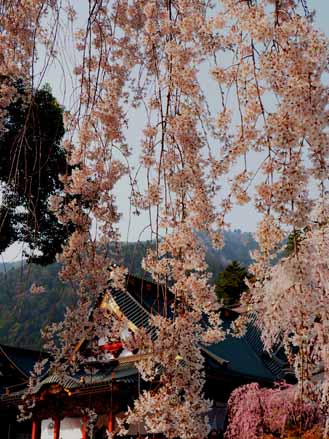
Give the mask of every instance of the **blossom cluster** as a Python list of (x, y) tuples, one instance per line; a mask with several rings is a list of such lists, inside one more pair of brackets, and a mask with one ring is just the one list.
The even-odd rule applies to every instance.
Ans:
[[(258, 281), (253, 285), (250, 296), (246, 295), (244, 299), (259, 315), (263, 341), (268, 352), (280, 343), (284, 346), (286, 354), (294, 370), (298, 383), (300, 394), (306, 397), (316, 392), (326, 413), (328, 409), (328, 345), (329, 299), (328, 280), (329, 272), (327, 259), (329, 231), (328, 226), (314, 225), (305, 231), (302, 237), (296, 244), (296, 248), (291, 255), (283, 259), (272, 268), (267, 270), (267, 277), (262, 282)], [(320, 382), (314, 377), (321, 372), (322, 376)]]
[[(74, 91), (75, 105), (66, 111), (66, 137), (64, 145), (73, 173), (62, 176), (63, 193), (52, 197), (51, 206), (60, 221), (74, 230), (58, 259), (62, 263), (61, 280), (71, 284), (78, 294), (78, 307), (67, 311), (65, 322), (46, 329), (47, 347), (53, 351), (57, 368), (65, 358), (71, 369), (80, 359), (76, 347), (82, 339), (93, 339), (97, 333), (115, 339), (120, 333), (115, 315), (90, 319), (90, 309), (111, 281), (114, 288), (124, 287), (125, 269), (119, 266), (119, 213), (116, 191), (121, 178), (128, 177), (131, 187), (130, 202), (136, 213), (147, 210), (150, 220), (147, 226), (156, 245), (144, 259), (143, 266), (159, 287), (159, 298), (165, 305), (163, 315), (152, 321), (157, 333), (156, 341), (141, 331), (135, 338), (149, 358), (139, 364), (141, 374), (151, 381), (156, 375), (161, 383), (159, 389), (142, 394), (127, 415), (132, 422), (145, 420), (150, 432), (163, 433), (168, 437), (205, 438), (208, 432), (206, 414), (210, 406), (203, 396), (204, 375), (200, 344), (216, 342), (223, 338), (214, 288), (210, 285), (200, 233), (207, 233), (217, 246), (223, 243), (220, 233), (226, 225), (227, 215), (236, 204), (247, 204), (253, 197), (255, 207), (262, 216), (257, 233), (259, 245), (253, 268), (255, 282), (244, 300), (263, 316), (264, 340), (268, 349), (280, 339), (285, 345), (287, 354), (294, 365), (301, 389), (310, 388), (314, 366), (322, 363), (326, 374), (328, 370), (327, 309), (327, 245), (326, 192), (329, 161), (328, 134), (328, 89), (323, 78), (328, 72), (328, 41), (314, 26), (303, 0), (221, 0), (219, 7), (202, 0), (93, 0), (88, 2), (88, 17), (84, 22), (69, 0), (14, 0), (0, 2), (0, 76), (21, 78), (35, 87), (34, 69), (39, 45), (43, 45), (45, 66), (63, 49), (60, 36), (66, 21), (76, 48), (76, 62), (72, 72), (77, 86)], [(287, 231), (306, 227), (310, 227), (298, 251), (272, 269), (271, 262)], [(127, 129), (134, 129), (134, 110), (144, 109), (145, 125), (139, 140), (128, 142)], [(1, 87), (0, 112), (13, 98), (14, 89), (4, 81)], [(203, 79), (208, 61), (212, 84), (218, 91), (217, 99), (207, 96)], [(329, 407), (327, 377), (321, 389), (323, 407)], [(310, 214), (317, 203), (320, 208), (316, 226)], [(138, 155), (138, 171), (134, 174), (132, 163)], [(308, 189), (313, 182), (317, 189), (316, 196)], [(208, 331), (202, 330), (202, 321), (208, 321)], [(168, 304), (168, 288), (175, 298)], [(250, 166), (256, 157), (260, 158), (257, 166)]]
[[(296, 388), (283, 382), (278, 384), (273, 388), (261, 388), (258, 383), (253, 383), (239, 387), (233, 391), (230, 397), (228, 405), (229, 409), (229, 422), (227, 430), (225, 434), (225, 439), (255, 439), (267, 437), (285, 437), (289, 429), (298, 428), (298, 434), (309, 431), (315, 426), (319, 426), (321, 421), (321, 410), (318, 401), (313, 399), (306, 401), (299, 398)], [(315, 438), (320, 436), (310, 436)]]

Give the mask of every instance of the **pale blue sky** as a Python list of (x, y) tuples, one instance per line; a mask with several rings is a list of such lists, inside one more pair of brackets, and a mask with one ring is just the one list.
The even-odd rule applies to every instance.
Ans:
[[(147, 216), (142, 215), (138, 217), (134, 216), (129, 217), (129, 207), (127, 198), (129, 195), (129, 189), (126, 182), (122, 182), (118, 188), (118, 203), (123, 216), (120, 226), (123, 240), (149, 239), (150, 235), (146, 232), (140, 237), (139, 235), (148, 221)], [(243, 208), (235, 208), (229, 219), (232, 229), (240, 228), (241, 230), (254, 232), (256, 227), (258, 217), (251, 203)], [(316, 9), (316, 14), (315, 21), (317, 26), (329, 36), (329, 0), (308, 0), (309, 9)], [(60, 71), (56, 71), (59, 67), (53, 66), (48, 73), (45, 78), (51, 85), (59, 100), (62, 101), (64, 91), (72, 89), (69, 78), (59, 80), (62, 76)], [(14, 245), (2, 255), (3, 260), (11, 261), (20, 257), (21, 251), (21, 246)], [(136, 121), (136, 131), (128, 132), (129, 141), (134, 142), (138, 147), (138, 131), (141, 129)], [(130, 223), (130, 231), (128, 235), (128, 226)], [(67, 44), (66, 40), (63, 44)]]
[(309, 5), (310, 9), (314, 9), (316, 12), (316, 16), (315, 20), (320, 29), (326, 33), (329, 37), (329, 1), (327, 0), (309, 0)]

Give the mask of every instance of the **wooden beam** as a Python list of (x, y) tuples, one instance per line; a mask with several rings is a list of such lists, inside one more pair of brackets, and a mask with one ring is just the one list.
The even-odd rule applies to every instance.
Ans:
[(108, 420), (108, 429), (109, 433), (113, 433), (114, 429), (114, 422), (112, 409), (109, 413)]
[(59, 439), (60, 437), (60, 418), (56, 417), (54, 420), (54, 439)]
[(84, 416), (82, 419), (82, 439), (87, 439), (87, 417)]
[(37, 424), (35, 420), (33, 420), (32, 423), (32, 439), (37, 439)]
[(36, 420), (32, 420), (32, 430), (31, 439), (40, 439), (41, 434), (40, 421)]

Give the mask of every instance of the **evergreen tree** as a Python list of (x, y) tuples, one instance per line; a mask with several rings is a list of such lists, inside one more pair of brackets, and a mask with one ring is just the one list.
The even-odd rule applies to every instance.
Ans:
[(236, 261), (232, 261), (225, 269), (224, 271), (220, 273), (216, 282), (215, 290), (219, 300), (223, 300), (224, 304), (228, 306), (238, 302), (242, 293), (248, 289), (245, 283), (245, 278), (250, 278), (250, 274), (248, 272), (246, 268)]
[(64, 133), (63, 110), (52, 94), (49, 85), (39, 90), (30, 90), (19, 80), (15, 81), (2, 77), (0, 83), (8, 83), (16, 88), (18, 94), (6, 108), (6, 116), (0, 136), (0, 181), (2, 198), (0, 208), (0, 254), (16, 241), (26, 242), (34, 254), (30, 261), (45, 264), (51, 263), (72, 231), (70, 227), (63, 226), (49, 208), (49, 197), (62, 191), (63, 185), (59, 178), (59, 174), (67, 174), (70, 170), (67, 163), (66, 154), (61, 142)]

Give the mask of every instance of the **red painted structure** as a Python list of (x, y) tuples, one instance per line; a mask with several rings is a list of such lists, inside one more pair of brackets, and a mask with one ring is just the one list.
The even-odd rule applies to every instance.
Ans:
[(112, 353), (116, 353), (124, 348), (122, 342), (115, 342), (113, 343), (107, 343), (103, 345), (100, 346), (100, 349), (104, 351), (106, 351)]
[(60, 431), (60, 420), (59, 418), (55, 418), (54, 423), (54, 439), (59, 439)]
[(112, 433), (114, 430), (114, 423), (112, 410), (109, 414), (108, 421), (108, 429), (109, 433)]
[(83, 418), (82, 431), (82, 439), (87, 439), (87, 421), (86, 417)]
[(40, 439), (41, 431), (40, 425), (40, 421), (34, 420), (32, 422), (32, 433), (31, 438), (34, 439)]

